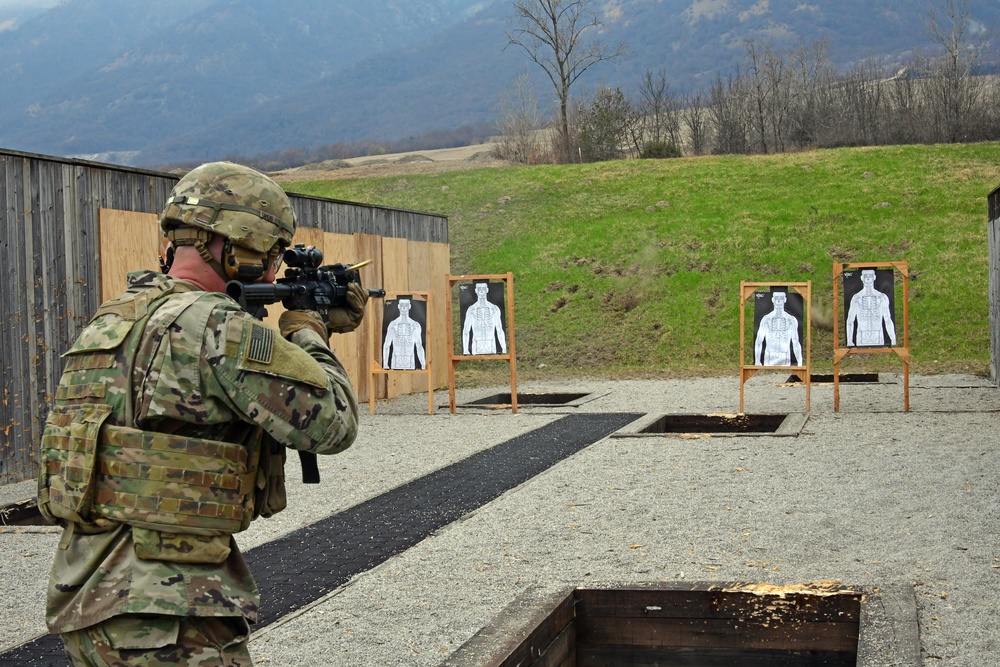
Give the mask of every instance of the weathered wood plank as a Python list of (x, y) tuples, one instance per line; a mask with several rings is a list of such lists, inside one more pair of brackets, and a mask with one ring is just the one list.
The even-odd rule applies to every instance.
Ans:
[(858, 641), (858, 625), (851, 623), (819, 622), (777, 622), (764, 619), (748, 619), (660, 618), (577, 617), (579, 645), (622, 645), (715, 648), (846, 651), (856, 652)]
[(794, 652), (751, 649), (699, 649), (663, 647), (596, 646), (579, 648), (576, 667), (606, 667), (610, 665), (628, 665), (632, 667), (659, 667), (665, 665), (673, 667), (813, 667), (819, 665), (826, 667), (856, 667), (856, 656), (852, 653), (813, 651)]
[(531, 667), (578, 667), (577, 654), (576, 623), (571, 621), (562, 629), (542, 652), (538, 658), (531, 663)]
[[(575, 599), (571, 590), (539, 597), (535, 591), (530, 591), (517, 598), (504, 609), (493, 623), (467, 642), (449, 659), (442, 663), (447, 667), (530, 667), (574, 621)], [(567, 641), (572, 636), (568, 634), (561, 637)], [(557, 645), (555, 653), (560, 652)]]
[(709, 590), (619, 590), (579, 589), (576, 594), (580, 600), (578, 614), (582, 617), (653, 618), (664, 617), (687, 618), (726, 619), (762, 618), (783, 621), (793, 618), (801, 622), (830, 622), (859, 623), (861, 594), (851, 591), (833, 594), (786, 592), (781, 594), (765, 595), (741, 591)]

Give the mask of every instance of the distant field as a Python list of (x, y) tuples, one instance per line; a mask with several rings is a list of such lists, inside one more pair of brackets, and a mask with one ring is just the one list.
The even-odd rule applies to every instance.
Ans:
[[(454, 274), (514, 272), (519, 370), (525, 373), (538, 370), (622, 376), (736, 373), (739, 366), (739, 282), (813, 281), (813, 370), (832, 370), (832, 262), (908, 260), (910, 268), (910, 342), (914, 372), (966, 371), (986, 374), (989, 361), (986, 195), (1000, 184), (1000, 143), (980, 144), (841, 149), (768, 156), (729, 156), (551, 166), (470, 168), (434, 173), (398, 173), (393, 176), (294, 181), (289, 173), (281, 179), (289, 191), (448, 214)], [(844, 370), (901, 370), (896, 355), (869, 355), (851, 360)]]

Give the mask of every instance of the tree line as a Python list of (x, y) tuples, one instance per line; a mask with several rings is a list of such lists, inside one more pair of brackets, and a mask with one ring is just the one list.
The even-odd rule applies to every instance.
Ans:
[[(569, 89), (589, 66), (623, 53), (582, 39), (583, 31), (601, 24), (584, 0), (520, 0), (515, 3), (521, 27), (508, 34), (509, 42), (523, 48), (551, 79), (560, 109), (547, 133), (525, 74), (500, 102), (496, 125), (500, 134), (497, 156), (520, 163), (548, 161), (592, 161), (631, 157), (671, 157), (680, 155), (773, 153), (807, 148), (918, 143), (967, 142), (1000, 139), (1000, 84), (986, 71), (998, 62), (996, 49), (990, 50), (992, 31), (979, 29), (970, 17), (967, 0), (944, 0), (940, 6), (930, 4), (924, 23), (931, 41), (929, 55), (914, 56), (907, 63), (891, 65), (873, 57), (840, 72), (829, 58), (830, 42), (821, 40), (781, 49), (766, 41), (745, 40), (743, 56), (733, 72), (718, 76), (705, 90), (683, 94), (672, 89), (666, 70), (647, 70), (631, 97), (614, 86), (572, 98)], [(575, 55), (567, 44), (583, 50)]]

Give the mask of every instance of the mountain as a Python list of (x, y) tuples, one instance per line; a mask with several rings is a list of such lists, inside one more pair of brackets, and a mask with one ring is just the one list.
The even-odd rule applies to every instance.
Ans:
[(39, 16), (12, 35), (0, 35), (0, 88), (6, 91), (0, 109), (5, 119), (0, 141), (6, 147), (61, 154), (76, 154), (112, 150), (141, 150), (150, 140), (170, 136), (281, 97), (310, 81), (318, 81), (345, 66), (380, 52), (400, 47), (462, 17), (462, 12), (480, 5), (472, 0), (345, 0), (317, 3), (312, 0), (157, 0), (71, 0)]
[[(552, 87), (520, 47), (506, 46), (513, 1), (435, 0), (282, 0), (145, 0), (69, 0), (10, 31), (0, 32), (1, 146), (64, 155), (132, 150), (134, 163), (149, 165), (261, 153), (363, 139), (390, 140), (492, 120), (496, 101), (520, 72), (530, 72), (543, 105), (551, 99)], [(748, 38), (790, 48), (822, 38), (830, 40), (830, 60), (843, 67), (872, 55), (896, 63), (931, 45), (923, 25), (927, 7), (904, 0), (847, 0), (814, 4), (799, 0), (612, 0), (593, 3), (601, 12), (601, 40), (609, 45), (626, 44), (629, 53), (613, 64), (601, 64), (577, 84), (578, 91), (601, 84), (633, 90), (646, 69), (665, 70), (675, 91), (696, 91), (734, 70)], [(1000, 23), (1000, 4), (992, 0), (969, 0), (975, 30)]]
[(4, 118), (17, 122), (18, 117), (30, 116), (35, 105), (46, 97), (57, 97), (59, 91), (72, 86), (76, 80), (90, 70), (97, 70), (113, 61), (117, 55), (152, 35), (170, 28), (179, 20), (211, 4), (213, 0), (152, 0), (138, 4), (133, 0), (75, 0), (34, 15), (22, 24), (15, 22), (10, 29), (0, 32), (0, 81), (4, 93), (0, 98), (0, 111)]

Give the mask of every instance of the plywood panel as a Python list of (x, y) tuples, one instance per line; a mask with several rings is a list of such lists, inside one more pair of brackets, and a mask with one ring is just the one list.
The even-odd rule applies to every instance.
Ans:
[(160, 254), (166, 246), (158, 225), (159, 215), (101, 208), (99, 214), (101, 302), (118, 297), (127, 288), (126, 277), (127, 272), (145, 269), (158, 270)]
[(430, 266), (431, 260), (430, 253), (432, 244), (410, 241), (407, 246), (407, 271), (408, 289), (416, 291), (433, 291), (434, 287), (432, 284)]
[[(407, 263), (409, 242), (405, 239), (393, 238), (383, 238), (382, 243), (383, 286), (388, 292), (405, 293), (412, 289), (409, 284), (408, 269)], [(386, 377), (387, 390), (387, 398), (394, 398), (402, 394), (412, 393), (417, 385), (427, 386), (422, 376), (413, 378), (409, 375), (393, 374)], [(378, 335), (375, 340), (376, 348), (381, 344), (381, 326), (377, 329)], [(380, 353), (376, 350), (376, 357)]]
[[(324, 264), (337, 264), (354, 265), (368, 258), (362, 256), (358, 243), (357, 234), (324, 233)], [(362, 281), (367, 277), (362, 273)], [(365, 284), (366, 287), (372, 287), (372, 285)]]
[(407, 263), (409, 242), (405, 239), (393, 238), (383, 238), (382, 242), (383, 276), (383, 289), (394, 292), (405, 292), (410, 289), (414, 289), (409, 282), (409, 275)]
[(448, 370), (449, 348), (451, 344), (452, 326), (448, 318), (448, 303), (451, 297), (447, 277), (450, 273), (450, 245), (442, 243), (428, 243), (430, 287), (433, 297), (431, 306), (433, 313), (433, 330), (434, 340), (429, 344), (435, 361), (433, 368), (435, 388), (448, 387)]
[[(367, 287), (383, 287), (383, 270), (381, 246), (383, 238), (369, 234), (358, 234), (357, 239), (359, 254), (359, 261), (371, 260), (371, 263), (360, 269), (362, 283)], [(361, 378), (369, 378), (370, 373), (369, 352), (372, 339), (369, 327), (363, 326), (358, 328), (361, 334), (359, 346), (362, 353), (358, 355)], [(386, 395), (386, 375), (377, 375), (374, 380), (374, 386), (363, 383), (358, 394), (359, 401), (366, 401), (372, 396), (378, 399), (384, 399)], [(376, 308), (372, 306), (365, 317), (372, 317), (375, 331), (381, 331), (382, 317), (381, 308)]]
[[(437, 378), (448, 365), (447, 357), (436, 356), (434, 345), (442, 336), (447, 335), (447, 330), (441, 328), (441, 323), (437, 319), (443, 293), (440, 285), (434, 283), (431, 273), (431, 244), (410, 241), (407, 247), (408, 280), (412, 291), (431, 293), (431, 311), (428, 315), (428, 337), (426, 353), (431, 365), (431, 376), (429, 380), (432, 387), (438, 387)], [(427, 390), (427, 378), (421, 378), (421, 382), (414, 388), (423, 391)], [(443, 377), (447, 377), (446, 371)]]
[[(360, 357), (364, 354), (364, 350), (360, 348), (361, 336), (360, 329), (349, 333), (332, 335), (330, 341), (331, 347), (347, 371), (356, 395), (360, 394), (362, 387), (367, 387), (367, 378), (362, 376), (361, 371)], [(332, 233), (324, 233), (321, 247), (324, 254), (324, 264), (340, 264), (351, 265), (356, 264), (360, 259), (356, 235)], [(370, 303), (366, 318), (372, 313), (372, 306)], [(368, 324), (363, 322), (361, 329)]]
[[(409, 241), (407, 247), (407, 256), (406, 260), (408, 289), (414, 291), (424, 291), (431, 292), (431, 311), (428, 315), (428, 340), (426, 353), (432, 367), (431, 383), (439, 366), (447, 364), (447, 359), (435, 358), (433, 343), (445, 330), (440, 328), (440, 324), (434, 320), (435, 310), (435, 303), (439, 295), (434, 292), (430, 271), (430, 243)], [(412, 391), (427, 392), (428, 375), (412, 376)]]

